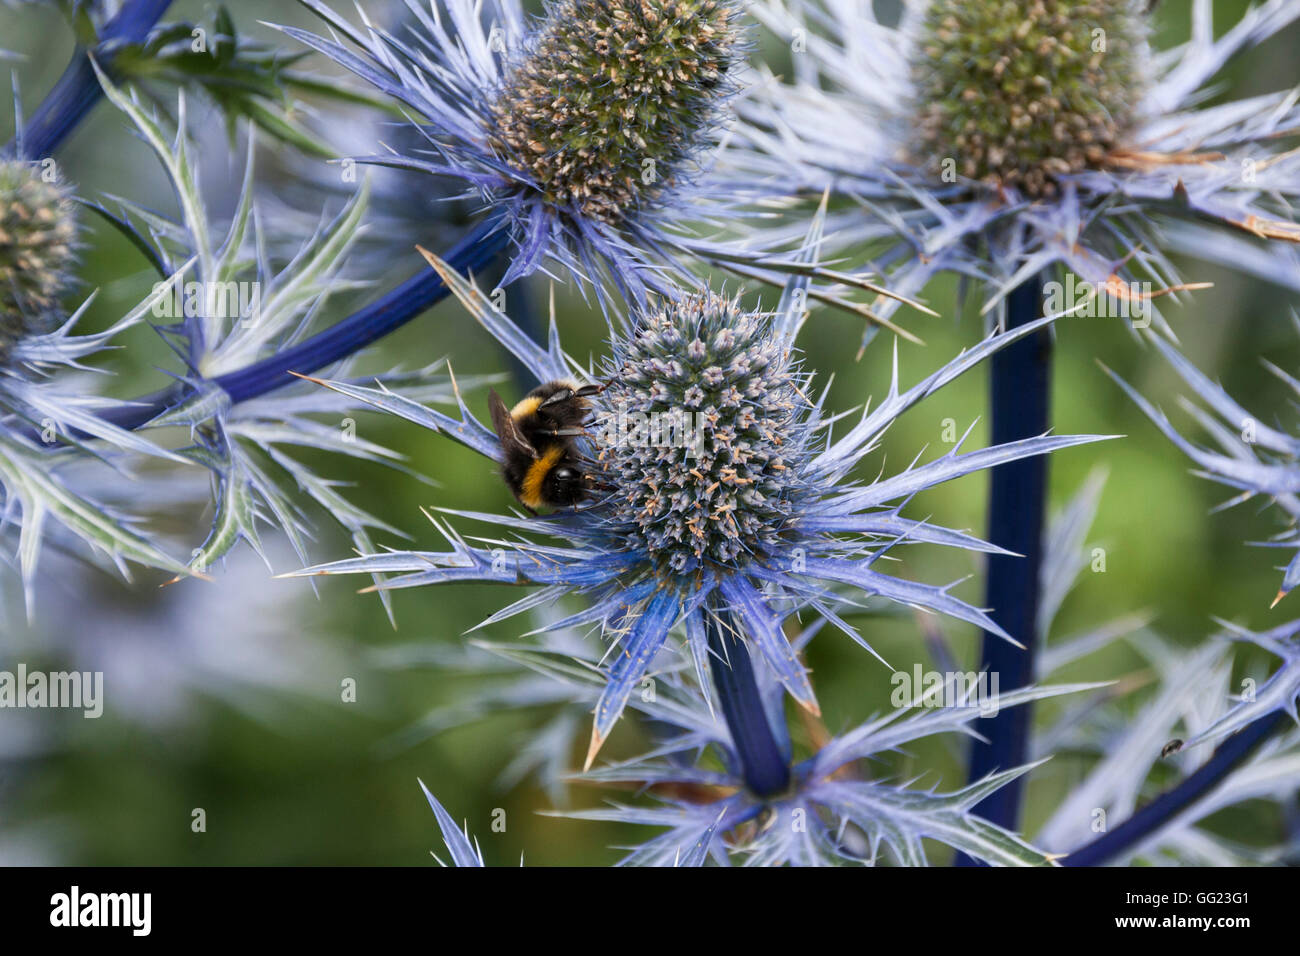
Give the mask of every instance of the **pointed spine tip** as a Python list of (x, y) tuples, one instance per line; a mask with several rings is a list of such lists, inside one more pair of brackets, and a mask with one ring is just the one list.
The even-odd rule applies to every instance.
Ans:
[(597, 728), (593, 727), (592, 736), (588, 751), (584, 760), (583, 771), (585, 773), (589, 771), (599, 751), (603, 745), (605, 738)]
[(441, 276), (445, 279), (448, 269), (446, 264), (440, 258), (423, 247), (417, 244), (415, 248), (430, 266)]

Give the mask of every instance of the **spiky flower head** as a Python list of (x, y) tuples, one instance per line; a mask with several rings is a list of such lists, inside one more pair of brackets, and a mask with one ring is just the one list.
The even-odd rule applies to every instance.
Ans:
[(656, 197), (688, 168), (701, 132), (714, 122), (737, 41), (734, 8), (722, 0), (635, 0), (621, 4), (601, 0), (561, 0), (548, 9), (546, 20), (527, 52), (508, 73), (492, 109), (492, 143), (530, 176), (549, 202), (578, 209), (585, 215), (611, 224)]
[(1030, 196), (1053, 195), (1056, 189), (1053, 177), (1099, 166), (1132, 125), (1134, 107), (1144, 87), (1141, 57), (1142, 35), (1132, 0), (935, 0), (929, 6), (913, 62), (919, 119), (915, 151), (931, 166), (954, 159), (957, 173), (969, 179), (1017, 187)]
[[(808, 384), (790, 358), (805, 314), (808, 279), (791, 279), (774, 313), (746, 312), (736, 301), (705, 292), (651, 310), (637, 309), (611, 334), (610, 358), (599, 374), (575, 364), (563, 351), (553, 316), (545, 349), (525, 334), (480, 290), (431, 253), (429, 263), (480, 323), (541, 382), (568, 380), (595, 394), (590, 440), (576, 439), (588, 463), (593, 493), (578, 505), (545, 516), (478, 512), (471, 517), (511, 530), (511, 538), (474, 546), (434, 517), (452, 550), (371, 553), (297, 572), (302, 575), (389, 572), (379, 589), (479, 580), (545, 588), (494, 613), (487, 623), (495, 623), (570, 593), (582, 596), (588, 607), (546, 629), (598, 622), (616, 649), (607, 655), (607, 679), (595, 707), (589, 766), (675, 626), (683, 626), (698, 675), (711, 668), (708, 629), (724, 616), (774, 679), (811, 713), (819, 710), (807, 671), (781, 626), (801, 608), (816, 608), (865, 645), (833, 605), (869, 595), (938, 610), (1006, 635), (987, 615), (938, 587), (895, 578), (874, 566), (885, 551), (905, 541), (940, 543), (980, 551), (998, 550), (966, 534), (900, 516), (902, 504), (924, 488), (1008, 461), (1095, 440), (1095, 436), (1045, 436), (968, 454), (950, 454), (862, 486), (849, 476), (899, 414), (992, 353), (1054, 320), (1049, 318), (985, 340), (904, 393), (894, 375), (885, 399), (832, 441), (821, 398), (808, 400)], [(502, 439), (461, 404), (459, 416), (447, 415), (382, 390), (331, 380), (326, 387), (414, 421), (502, 462)], [(553, 545), (530, 541), (532, 534), (561, 541)]]
[[(643, 305), (652, 293), (671, 295), (695, 282), (689, 259), (719, 260), (716, 239), (705, 240), (687, 225), (707, 217), (726, 218), (743, 235), (751, 229), (737, 213), (754, 199), (754, 187), (711, 174), (747, 65), (739, 0), (542, 0), (543, 17), (526, 17), (521, 0), (444, 0), (433, 7), (407, 2), (408, 31), (360, 28), (313, 0), (307, 5), (331, 27), (332, 39), (284, 25), (283, 32), (325, 54), (419, 118), (415, 140), (356, 160), (461, 181), (483, 199), (486, 223), (494, 227), (475, 248), (514, 246), (502, 287), (554, 260), (578, 282), (593, 285), (605, 305), (608, 279), (624, 298)], [(774, 278), (765, 251), (748, 244), (740, 255), (752, 275)], [(428, 219), (425, 204), (408, 204), (411, 213)]]
[[(801, 391), (801, 377), (766, 314), (745, 311), (737, 300), (706, 291), (670, 303), (642, 317), (637, 330), (613, 363), (611, 383), (601, 397), (607, 427), (599, 433), (597, 458), (614, 490), (611, 494), (612, 523), (621, 527), (631, 547), (642, 550), (665, 573), (678, 574), (708, 564), (735, 568), (768, 554), (786, 531), (801, 487), (798, 480), (804, 447), (802, 424), (810, 408)], [(679, 441), (637, 441), (620, 425), (630, 420), (658, 427), (662, 438), (677, 424)]]
[(67, 189), (56, 181), (46, 181), (38, 167), (24, 161), (0, 161), (0, 363), (7, 359), (15, 343), (34, 332), (47, 331), (54, 324), (60, 296), (71, 286), (77, 229), (74, 208)]
[[(759, 83), (734, 106), (738, 119), (715, 174), (742, 183), (795, 184), (812, 196), (828, 192), (854, 201), (834, 216), (819, 255), (824, 259), (871, 249), (891, 292), (918, 296), (938, 273), (949, 272), (981, 279), (967, 284), (989, 321), (997, 321), (1007, 296), (1031, 275), (1070, 273), (1118, 305), (1122, 319), (1136, 306), (1155, 331), (1171, 332), (1160, 308), (1198, 284), (1183, 282), (1176, 252), (1295, 288), (1300, 244), (1295, 212), (1300, 189), (1300, 157), (1294, 148), (1300, 113), (1291, 88), (1223, 103), (1215, 82), (1230, 59), (1300, 20), (1297, 0), (1265, 0), (1244, 10), (1229, 29), (1217, 31), (1213, 0), (1192, 0), (1190, 38), (1176, 46), (1153, 47), (1147, 13), (1133, 0), (980, 0), (903, 3), (900, 15), (887, 14), (865, 0), (752, 0), (746, 10), (778, 35), (805, 45), (792, 83)], [(900, 306), (887, 300), (874, 311), (888, 319)], [(1259, 239), (1279, 242), (1264, 254)], [(761, 224), (748, 240), (763, 243)]]

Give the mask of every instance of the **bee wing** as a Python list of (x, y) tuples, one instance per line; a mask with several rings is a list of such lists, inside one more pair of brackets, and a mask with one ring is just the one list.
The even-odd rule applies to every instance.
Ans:
[(524, 436), (511, 417), (509, 410), (495, 390), (490, 390), (489, 399), (489, 408), (494, 430), (501, 442), (503, 450), (507, 456), (513, 451), (524, 454), (533, 459), (539, 458), (537, 452)]

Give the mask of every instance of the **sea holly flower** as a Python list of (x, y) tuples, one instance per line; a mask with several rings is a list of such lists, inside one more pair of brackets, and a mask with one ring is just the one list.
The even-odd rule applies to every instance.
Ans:
[(590, 277), (603, 264), (626, 291), (642, 292), (647, 284), (663, 287), (644, 257), (674, 244), (664, 227), (686, 200), (686, 191), (714, 142), (744, 57), (735, 8), (728, 0), (645, 0), (614, 4), (585, 0), (557, 0), (547, 6), (543, 20), (528, 24), (518, 0), (495, 0), (483, 6), (455, 0), (442, 7), (407, 3), (416, 22), (400, 37), (365, 22), (360, 30), (315, 0), (303, 0), (336, 34), (361, 50), (360, 57), (341, 44), (292, 27), (280, 27), (286, 34), (327, 55), (409, 109), (427, 140), (425, 150), (362, 157), (367, 161), (459, 179), (482, 196), (514, 243), (515, 255), (504, 282), (537, 270), (546, 257), (556, 257), (576, 275)]
[[(725, 159), (741, 175), (790, 178), (814, 195), (827, 189), (856, 203), (834, 219), (826, 254), (873, 242), (873, 261), (899, 294), (916, 295), (931, 277), (948, 270), (970, 277), (988, 313), (1017, 286), (1055, 266), (1083, 279), (1077, 295), (1097, 297), (1139, 326), (1164, 321), (1150, 299), (1180, 286), (1169, 252), (1176, 250), (1296, 288), (1297, 260), (1293, 247), (1269, 250), (1254, 239), (1300, 241), (1292, 210), (1300, 193), (1300, 157), (1287, 147), (1300, 115), (1290, 90), (1204, 107), (1208, 83), (1234, 54), (1274, 35), (1300, 16), (1296, 0), (1270, 0), (1250, 8), (1226, 34), (1214, 38), (1210, 0), (1194, 0), (1190, 41), (1166, 50), (1150, 50), (1141, 5), (1127, 0), (1035, 0), (1027, 3), (944, 0), (906, 5), (897, 24), (879, 19), (869, 1), (759, 0), (749, 10), (775, 33), (796, 43), (794, 83), (765, 82), (737, 105), (743, 119)], [(886, 317), (898, 306), (884, 301), (879, 309)]]
[[(1215, 39), (1209, 0), (1194, 2), (1191, 40), (1168, 51), (1151, 51), (1143, 9), (1127, 0), (982, 0), (904, 4), (897, 21), (885, 21), (866, 0), (758, 0), (749, 9), (793, 48), (794, 82), (763, 81), (736, 107), (740, 118), (724, 171), (749, 182), (781, 181), (837, 199), (822, 256), (869, 254), (868, 264), (898, 296), (916, 296), (939, 273), (956, 273), (994, 325), (1013, 329), (1043, 314), (1072, 308), (1170, 332), (1156, 301), (1203, 284), (1182, 282), (1170, 254), (1184, 251), (1295, 288), (1300, 230), (1292, 213), (1300, 193), (1300, 155), (1290, 148), (1300, 111), (1291, 90), (1206, 108), (1207, 85), (1232, 55), (1273, 35), (1300, 16), (1300, 1), (1270, 0), (1248, 10), (1230, 31)], [(982, 665), (1010, 687), (1032, 682), (1040, 610), (1039, 561), (1048, 485), (1044, 460), (1004, 468), (991, 476), (988, 540), (1025, 560), (990, 557), (984, 604), (1028, 654), (985, 632)], [(991, 375), (991, 430), (995, 441), (1012, 441), (1043, 433), (1050, 426), (1051, 335), (1046, 333), (994, 359)], [(1026, 761), (1028, 722), (1016, 715), (989, 719), (972, 751), (971, 780)], [(1020, 790), (1013, 782), (981, 811), (1008, 826), (1015, 826)], [(876, 305), (886, 320), (898, 307), (893, 300)]]
[(959, 157), (956, 168), (965, 179), (1016, 189), (1032, 197), (1055, 194), (1058, 176), (1098, 166), (1131, 130), (1134, 102), (1142, 93), (1141, 57), (1146, 53), (1140, 24), (1130, 0), (1100, 0), (1093, 2), (965, 3), (935, 0), (926, 8), (922, 37), (914, 53), (912, 74), (920, 115), (913, 151), (919, 160), (934, 163), (933, 173), (943, 175), (939, 157)]
[[(564, 354), (553, 323), (546, 348), (536, 345), (480, 292), (432, 255), (430, 261), (473, 316), (541, 382), (608, 383), (590, 400), (596, 420), (583, 443), (592, 492), (580, 507), (543, 517), (477, 513), (464, 515), (523, 535), (556, 538), (557, 544), (536, 543), (528, 537), (473, 546), (437, 518), (434, 522), (453, 547), (447, 552), (405, 551), (369, 555), (308, 569), (295, 574), (388, 573), (399, 575), (379, 585), (384, 589), (473, 580), (542, 587), (490, 617), (493, 623), (570, 593), (584, 595), (587, 607), (561, 624), (601, 624), (611, 644), (605, 687), (596, 705), (588, 766), (673, 627), (682, 624), (702, 685), (711, 660), (709, 629), (724, 621), (800, 705), (815, 713), (819, 709), (806, 672), (781, 627), (799, 608), (812, 607), (864, 645), (868, 642), (836, 614), (837, 588), (847, 588), (857, 601), (872, 596), (939, 611), (999, 632), (987, 615), (950, 594), (949, 587), (922, 584), (887, 575), (876, 563), (896, 544), (915, 540), (989, 552), (990, 546), (961, 532), (902, 517), (901, 504), (923, 488), (1005, 462), (1095, 440), (1095, 436), (1045, 436), (965, 454), (958, 451), (865, 485), (850, 476), (899, 414), (1005, 345), (1052, 322), (1051, 316), (1021, 330), (987, 339), (904, 393), (899, 391), (896, 369), (886, 399), (835, 440), (793, 348), (803, 317), (807, 279), (791, 279), (774, 314), (746, 312), (736, 300), (706, 290), (638, 312), (612, 338), (609, 358), (599, 371), (581, 368)], [(328, 387), (444, 433), (494, 460), (502, 459), (501, 441), (460, 401), (459, 419), (421, 406), (389, 391), (326, 381)]]
[[(423, 140), (422, 148), (393, 149), (356, 159), (462, 182), (486, 207), (484, 227), (472, 237), (476, 246), (493, 251), (514, 244), (502, 286), (554, 260), (608, 303), (601, 277), (609, 277), (625, 297), (640, 302), (648, 291), (674, 295), (679, 284), (693, 284), (687, 261), (698, 259), (780, 288), (786, 273), (801, 268), (835, 284), (809, 294), (911, 337), (879, 314), (840, 293), (862, 288), (893, 296), (866, 277), (800, 266), (776, 250), (785, 243), (780, 236), (759, 251), (745, 242), (754, 202), (780, 203), (769, 186), (740, 185), (707, 173), (718, 155), (747, 63), (739, 6), (731, 0), (553, 0), (540, 20), (527, 21), (518, 0), (456, 1), (430, 7), (406, 0), (414, 22), (398, 35), (364, 21), (360, 30), (316, 0), (301, 0), (362, 55), (342, 44), (287, 25), (283, 32), (334, 60), (407, 109)], [(701, 228), (732, 235), (730, 243), (700, 238)], [(460, 252), (444, 257), (464, 273)]]
[(0, 361), (7, 359), (14, 345), (29, 334), (49, 332), (58, 319), (59, 301), (74, 283), (73, 272), (78, 225), (69, 188), (46, 175), (41, 167), (22, 161), (0, 159)]
[[(628, 703), (654, 746), (635, 758), (562, 778), (569, 782), (639, 789), (642, 797), (635, 804), (614, 803), (597, 810), (556, 810), (553, 815), (661, 827), (663, 832), (628, 850), (620, 865), (671, 866), (741, 863), (747, 865), (830, 865), (875, 864), (885, 859), (907, 865), (927, 863), (923, 840), (930, 838), (996, 865), (1044, 865), (1052, 859), (1025, 841), (968, 813), (979, 797), (1032, 767), (1023, 767), (952, 794), (875, 774), (870, 779), (858, 772), (866, 759), (874, 764), (921, 738), (952, 732), (967, 732), (982, 708), (1019, 706), (1030, 700), (1094, 691), (1103, 685), (1081, 684), (1040, 687), (973, 701), (963, 699), (961, 686), (931, 687), (896, 710), (819, 744), (815, 753), (793, 764), (790, 785), (778, 794), (756, 794), (749, 785), (735, 737), (710, 702), (707, 685), (700, 685), (687, 648), (664, 645), (650, 669), (657, 693), (632, 695)], [(512, 669), (498, 668), (499, 680), (458, 708), (431, 713), (435, 725), (489, 708), (566, 704), (566, 710), (590, 710), (605, 685), (589, 643), (566, 628), (540, 635), (541, 644), (474, 642), (500, 660), (526, 669), (511, 680)], [(449, 650), (424, 643), (396, 651), (401, 661), (422, 660), (443, 668), (449, 663)], [(758, 673), (760, 692), (770, 713), (779, 714), (783, 690), (770, 670)], [(549, 727), (532, 735), (564, 767), (572, 747), (553, 748)], [(790, 640), (798, 654), (821, 628), (822, 620)], [(438, 814), (448, 843), (465, 834)], [(938, 707), (940, 698), (954, 705)]]

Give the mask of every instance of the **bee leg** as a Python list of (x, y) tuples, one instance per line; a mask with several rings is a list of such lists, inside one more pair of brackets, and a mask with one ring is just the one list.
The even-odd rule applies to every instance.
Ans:
[(598, 393), (604, 389), (604, 385), (589, 385), (575, 389), (561, 388), (545, 399), (538, 405), (539, 409), (558, 404), (562, 404), (575, 398), (587, 397)]
[(580, 387), (572, 393), (574, 397), (585, 398), (600, 394), (613, 382), (612, 378), (609, 382), (588, 385)]
[(545, 434), (556, 437), (576, 437), (585, 436), (589, 437), (585, 429), (580, 427), (576, 428), (564, 428), (545, 431)]

